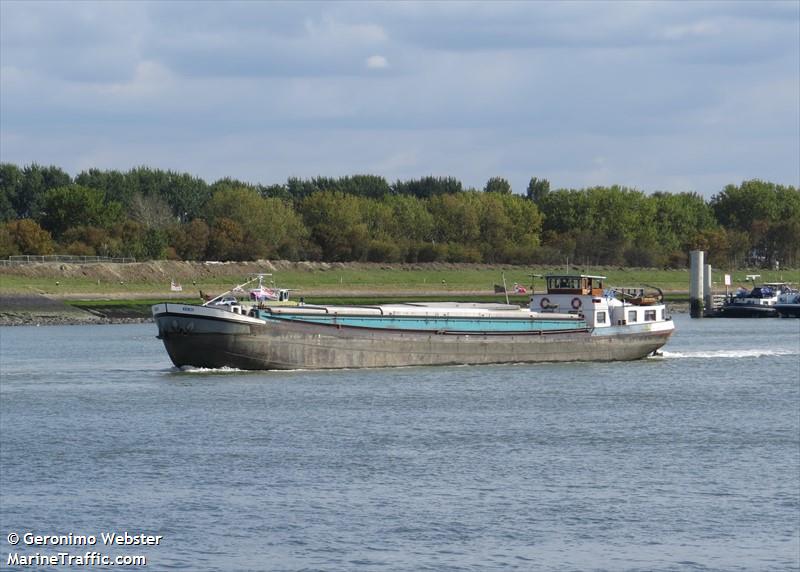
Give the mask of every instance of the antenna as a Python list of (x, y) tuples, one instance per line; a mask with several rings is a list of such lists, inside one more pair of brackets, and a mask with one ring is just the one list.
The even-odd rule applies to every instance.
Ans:
[(537, 278), (541, 278), (545, 277), (542, 274), (530, 273), (528, 275), (531, 279), (531, 294), (535, 294), (535, 279)]

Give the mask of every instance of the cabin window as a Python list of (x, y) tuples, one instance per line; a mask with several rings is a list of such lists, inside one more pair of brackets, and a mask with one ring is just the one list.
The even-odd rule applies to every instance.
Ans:
[(548, 289), (571, 289), (575, 290), (581, 288), (581, 278), (563, 277), (556, 278), (548, 278)]
[(627, 319), (629, 323), (635, 323), (637, 320), (637, 312), (634, 310), (629, 310), (628, 313), (628, 317)]
[(656, 321), (656, 310), (646, 310), (645, 313), (645, 321)]
[(596, 323), (601, 324), (605, 323), (606, 321), (606, 312), (597, 312), (596, 315)]

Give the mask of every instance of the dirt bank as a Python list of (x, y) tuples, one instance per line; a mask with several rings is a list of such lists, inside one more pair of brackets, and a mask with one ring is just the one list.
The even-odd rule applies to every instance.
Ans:
[(137, 263), (97, 263), (77, 264), (54, 262), (25, 264), (9, 266), (0, 266), (0, 278), (4, 275), (51, 279), (80, 278), (105, 282), (146, 282), (161, 283), (168, 282), (172, 279), (183, 282), (199, 281), (210, 278), (223, 278), (231, 276), (246, 276), (258, 273), (278, 273), (284, 271), (333, 271), (341, 269), (373, 271), (381, 269), (441, 271), (467, 269), (496, 269), (501, 270), (506, 267), (498, 265), (463, 264), (455, 263), (399, 264), (384, 264), (351, 262), (345, 263), (307, 262), (296, 262), (280, 260), (264, 260), (244, 262), (204, 262), (159, 260)]

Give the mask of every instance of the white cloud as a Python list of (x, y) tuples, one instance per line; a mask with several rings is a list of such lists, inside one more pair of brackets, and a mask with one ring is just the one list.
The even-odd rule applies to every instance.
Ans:
[(366, 63), (366, 67), (370, 69), (383, 69), (388, 67), (388, 61), (385, 56), (379, 55), (372, 55), (367, 58)]
[(709, 22), (696, 22), (694, 23), (667, 27), (663, 32), (663, 37), (669, 40), (681, 40), (691, 38), (696, 38), (714, 36), (718, 35), (720, 31), (717, 25)]

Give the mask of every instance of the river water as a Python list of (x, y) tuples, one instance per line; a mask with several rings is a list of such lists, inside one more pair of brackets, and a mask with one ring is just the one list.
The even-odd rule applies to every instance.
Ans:
[[(86, 546), (9, 545), (8, 534), (96, 535), (98, 553), (147, 556), (147, 570), (790, 570), (800, 568), (800, 320), (691, 320), (679, 314), (676, 332), (662, 356), (632, 363), (523, 365), (310, 372), (179, 371), (172, 368), (152, 324), (0, 328), (0, 569), (32, 569), (6, 564), (10, 554), (85, 553)], [(102, 547), (101, 532), (162, 535), (159, 546)]]

